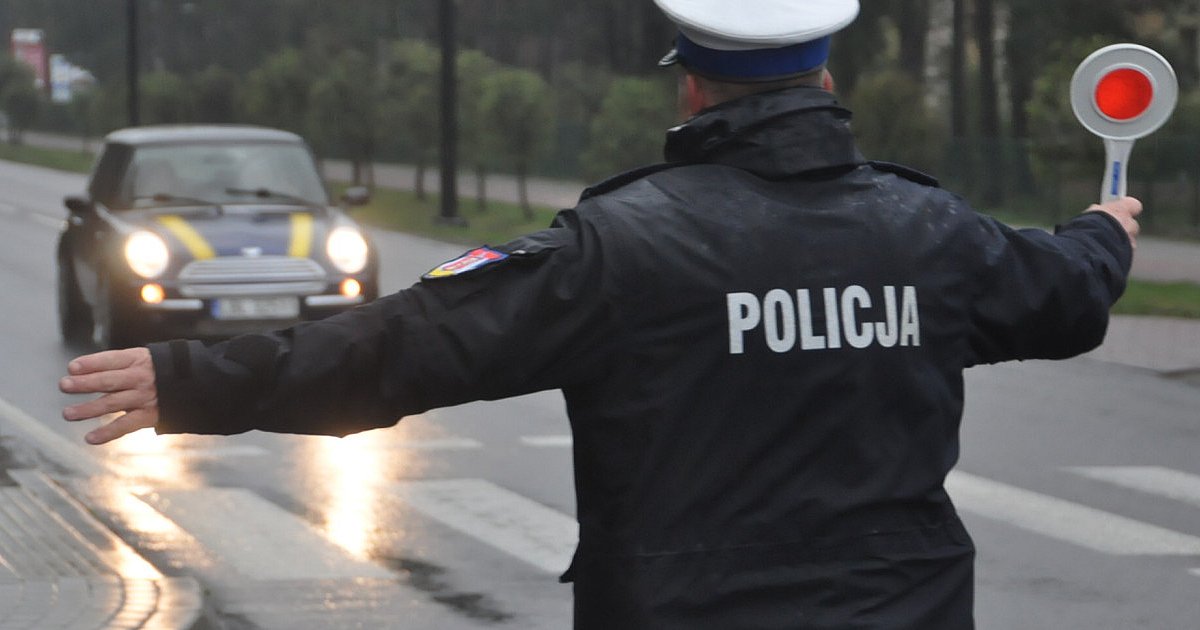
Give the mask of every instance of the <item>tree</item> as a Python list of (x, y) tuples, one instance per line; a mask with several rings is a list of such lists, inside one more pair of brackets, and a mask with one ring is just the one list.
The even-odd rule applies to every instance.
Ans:
[(887, 70), (862, 77), (851, 101), (854, 117), (853, 123), (859, 144), (868, 158), (897, 162), (926, 170), (933, 170), (938, 166), (943, 140), (943, 130), (937, 119), (925, 106), (924, 90), (908, 73), (897, 70)]
[(164, 70), (160, 70), (143, 76), (140, 82), (142, 120), (146, 123), (155, 124), (167, 124), (193, 122), (194, 113), (191, 95), (184, 82), (178, 75)]
[(392, 44), (383, 65), (380, 123), (385, 136), (402, 145), (415, 161), (414, 190), (419, 199), (426, 200), (425, 172), (431, 160), (435, 158), (439, 139), (438, 86), (441, 54), (427, 43), (416, 40), (403, 40)]
[(364, 54), (348, 49), (331, 63), (325, 73), (314, 81), (309, 98), (308, 136), (322, 154), (340, 154), (350, 158), (352, 165), (353, 181), (356, 185), (364, 183), (364, 173), (367, 184), (373, 186), (373, 173), (370, 169), (375, 153), (377, 109), (371, 64)]
[(489, 125), (482, 106), (484, 87), (487, 77), (499, 70), (499, 64), (478, 50), (465, 50), (460, 53), (457, 60), (458, 68), (459, 144), (466, 161), (472, 165), (475, 173), (477, 207), (480, 212), (486, 211), (487, 198), (486, 187), (487, 167), (492, 158), (490, 148), (496, 144), (487, 137), (495, 131)]
[(596, 179), (638, 166), (661, 161), (665, 130), (673, 125), (674, 101), (672, 91), (663, 82), (633, 78), (621, 78), (614, 81), (604, 99), (599, 113), (592, 122), (589, 146), (583, 157), (583, 169), (587, 177)]
[(220, 123), (230, 123), (238, 120), (237, 103), (237, 77), (229, 70), (216, 65), (211, 65), (194, 76), (191, 83), (194, 94), (195, 116), (197, 122)]
[(36, 87), (34, 81), (34, 73), (27, 65), (8, 56), (1, 56), (0, 61), (0, 108), (7, 115), (9, 142), (19, 145), (23, 140), (23, 132), (31, 126), (37, 118), (42, 104), (42, 95)]
[(306, 62), (301, 52), (294, 48), (286, 48), (272, 55), (259, 67), (250, 73), (244, 86), (243, 95), (245, 111), (252, 122), (268, 126), (276, 127), (303, 134), (307, 120), (308, 98), (311, 91), (311, 78), (318, 69)]
[(547, 83), (534, 72), (518, 69), (505, 69), (489, 75), (483, 82), (482, 110), (485, 119), (495, 132), (491, 137), (497, 154), (512, 160), (518, 180), (519, 202), (527, 221), (534, 218), (527, 191), (527, 179), (531, 165), (540, 153), (544, 151), (552, 137), (553, 113), (552, 101)]

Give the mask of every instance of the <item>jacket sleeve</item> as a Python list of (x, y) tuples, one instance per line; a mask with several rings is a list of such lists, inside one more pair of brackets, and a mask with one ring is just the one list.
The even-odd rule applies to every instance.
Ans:
[(1054, 234), (1034, 229), (1015, 230), (986, 217), (979, 218), (976, 246), (983, 256), (976, 292), (969, 306), (971, 330), (969, 342), (974, 358), (967, 364), (988, 363), (1017, 359), (1062, 359), (1091, 350), (1104, 341), (1110, 308), (1123, 293), (1132, 261), (1132, 244), (1117, 220), (1104, 212), (1087, 212), (1058, 227)]
[(158, 432), (231, 434), (256, 429), (277, 432), (340, 435), (393, 424), (404, 416), (474, 400), (502, 398), (576, 383), (601, 369), (611, 320), (595, 233), (568, 210), (548, 229), (501, 247), (510, 257), (459, 275), (422, 281), (410, 288), (345, 313), (272, 333), (244, 335), (209, 347), (197, 341), (175, 341), (150, 345), (156, 373), (160, 414)]

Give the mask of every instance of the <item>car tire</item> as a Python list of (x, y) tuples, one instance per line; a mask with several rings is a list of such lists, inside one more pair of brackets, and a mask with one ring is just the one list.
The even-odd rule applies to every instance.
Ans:
[(97, 303), (92, 312), (92, 340), (96, 347), (102, 350), (123, 349), (141, 344), (135, 327), (121, 314), (120, 309), (116, 307), (112, 298), (113, 293), (107, 279), (103, 279), (97, 293)]
[(57, 309), (59, 328), (63, 340), (68, 346), (75, 347), (84, 346), (92, 337), (93, 327), (91, 311), (83, 299), (69, 261), (59, 259), (57, 274)]

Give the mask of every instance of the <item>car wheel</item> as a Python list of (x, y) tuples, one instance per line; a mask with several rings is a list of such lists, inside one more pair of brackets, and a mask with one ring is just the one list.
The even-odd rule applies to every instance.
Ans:
[(105, 279), (97, 292), (97, 303), (92, 313), (92, 341), (101, 350), (128, 348), (140, 344), (139, 339), (134, 326), (121, 314), (120, 310), (114, 303), (112, 299), (112, 291)]
[(90, 310), (83, 299), (71, 268), (69, 261), (59, 260), (57, 275), (57, 310), (59, 327), (62, 338), (69, 346), (81, 346), (91, 339), (91, 334), (93, 330), (92, 315)]

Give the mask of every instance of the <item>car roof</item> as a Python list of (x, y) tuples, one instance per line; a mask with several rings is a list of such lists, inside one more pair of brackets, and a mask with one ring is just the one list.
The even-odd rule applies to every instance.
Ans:
[(302, 138), (296, 134), (281, 130), (264, 127), (245, 125), (152, 125), (121, 129), (110, 133), (105, 137), (105, 142), (133, 146), (155, 144), (174, 144), (224, 142), (276, 142), (303, 143)]

